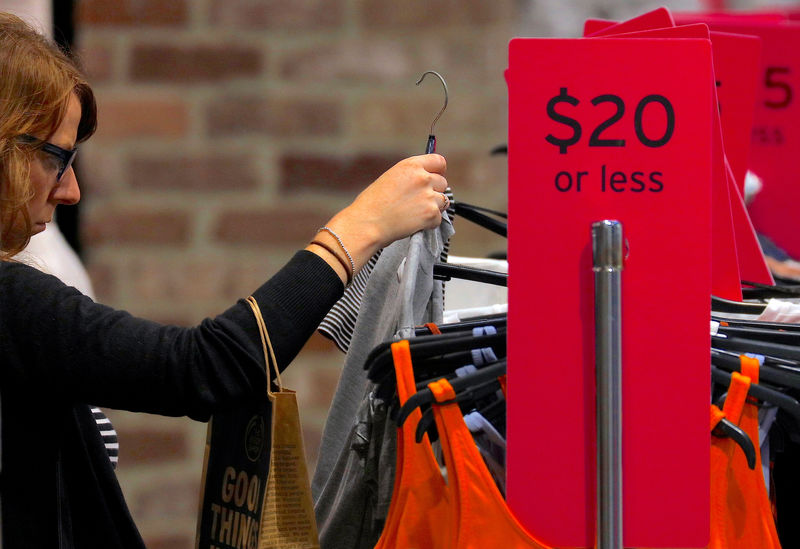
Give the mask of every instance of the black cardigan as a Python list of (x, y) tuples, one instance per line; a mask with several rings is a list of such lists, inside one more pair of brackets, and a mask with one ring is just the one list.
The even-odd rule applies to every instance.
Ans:
[[(242, 300), (220, 315), (193, 328), (160, 325), (96, 303), (51, 276), (21, 264), (0, 261), (0, 451), (2, 455), (0, 477), (3, 548), (73, 548), (83, 549), (140, 548), (145, 547), (131, 518), (87, 403), (109, 408), (191, 418), (206, 422), (212, 413), (253, 392), (265, 390), (264, 359), (257, 327), (250, 307)], [(258, 301), (281, 368), (293, 359), (344, 290), (340, 279), (322, 259), (307, 251), (299, 251), (285, 267), (252, 294)]]

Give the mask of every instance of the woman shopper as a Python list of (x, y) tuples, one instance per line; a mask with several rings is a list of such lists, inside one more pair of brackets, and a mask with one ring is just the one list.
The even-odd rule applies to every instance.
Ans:
[[(32, 234), (43, 231), (58, 204), (75, 204), (81, 195), (72, 165), (77, 145), (90, 137), (96, 128), (96, 106), (91, 88), (66, 55), (14, 15), (0, 14), (0, 412), (0, 500), (4, 549), (48, 547), (74, 548), (140, 548), (144, 545), (128, 511), (87, 402), (105, 407), (207, 420), (213, 412), (266, 389), (261, 344), (252, 311), (242, 299), (218, 316), (192, 328), (160, 325), (96, 303), (54, 278), (13, 259), (23, 249)], [(383, 174), (334, 217), (279, 272), (253, 292), (270, 333), (280, 367), (290, 363), (354, 275), (379, 248), (419, 230), (437, 227), (447, 203), (444, 159), (438, 155), (424, 155), (403, 160)]]

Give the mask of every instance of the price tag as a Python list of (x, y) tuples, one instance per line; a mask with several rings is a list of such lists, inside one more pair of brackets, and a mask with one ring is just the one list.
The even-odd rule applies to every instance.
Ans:
[[(585, 20), (583, 34), (584, 37), (589, 37), (593, 36), (598, 32), (604, 29), (612, 26), (618, 24), (617, 21), (601, 19), (590, 19)], [(671, 26), (670, 24), (665, 26)]]
[[(733, 221), (725, 162), (725, 152), (723, 144), (719, 114), (715, 111), (713, 125), (712, 164), (712, 294), (726, 299), (742, 301), (740, 267)], [(683, 27), (670, 27), (626, 33), (619, 35), (609, 35), (610, 29), (617, 28), (622, 24), (610, 26), (596, 36), (604, 37), (649, 38), (696, 38), (709, 39), (709, 32), (707, 26), (702, 24)], [(714, 86), (715, 101), (719, 103), (715, 82), (720, 82), (713, 74), (709, 84)]]
[(760, 68), (761, 42), (757, 37), (745, 35), (719, 32), (710, 32), (712, 47), (721, 122), (726, 156), (739, 189), (743, 191), (749, 153), (754, 110), (756, 101), (757, 81)]
[(711, 285), (711, 197), (713, 100), (711, 46), (707, 40), (617, 39), (599, 40), (515, 39), (509, 50), (509, 261), (510, 265), (508, 437), (508, 502), (522, 523), (543, 542), (560, 547), (594, 547), (596, 479), (593, 281), (590, 224), (601, 219), (621, 220), (629, 246), (622, 281), (624, 541), (627, 547), (702, 547), (709, 535), (708, 328)]
[[(631, 19), (621, 22), (612, 22), (608, 25), (601, 23), (595, 31), (591, 33), (592, 37), (606, 36), (645, 30), (656, 29), (675, 26), (675, 22), (671, 13), (667, 8), (661, 7)], [(588, 36), (585, 32), (584, 36)]]
[(705, 22), (714, 30), (759, 36), (762, 44), (762, 60), (757, 92), (749, 162), (750, 169), (763, 179), (764, 186), (748, 208), (754, 227), (767, 235), (794, 257), (800, 258), (800, 218), (795, 210), (800, 198), (800, 187), (797, 183), (796, 159), (800, 153), (800, 107), (797, 100), (800, 82), (800, 23), (787, 21), (772, 21), (751, 17), (706, 17), (689, 14), (677, 16), (680, 23)]
[[(711, 38), (715, 75), (713, 79), (719, 111), (716, 115), (715, 127), (721, 126), (721, 136), (715, 129), (712, 204), (712, 291), (715, 296), (741, 301), (741, 279), (768, 284), (774, 284), (746, 211), (740, 212), (741, 204), (730, 190), (726, 163), (739, 172), (737, 182), (743, 190), (755, 98), (755, 75), (758, 70), (760, 43), (757, 37), (708, 31), (706, 24), (680, 26), (614, 35), (620, 37), (675, 38)], [(594, 36), (607, 36), (617, 25), (605, 22), (605, 28)], [(734, 223), (734, 219), (741, 220), (739, 224)]]

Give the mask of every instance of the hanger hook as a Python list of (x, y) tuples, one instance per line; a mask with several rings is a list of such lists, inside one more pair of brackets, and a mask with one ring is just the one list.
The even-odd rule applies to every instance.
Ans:
[(431, 124), (430, 135), (434, 135), (434, 127), (436, 123), (440, 117), (447, 107), (448, 103), (448, 88), (446, 83), (443, 77), (439, 73), (435, 71), (431, 70), (424, 72), (420, 78), (415, 84), (419, 86), (424, 79), (426, 75), (431, 74), (437, 77), (441, 82), (443, 86), (445, 96), (443, 105)]

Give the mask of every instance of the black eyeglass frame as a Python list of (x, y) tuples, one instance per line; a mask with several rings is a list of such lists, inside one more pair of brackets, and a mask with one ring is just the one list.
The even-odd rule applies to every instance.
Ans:
[(48, 142), (44, 142), (39, 139), (27, 134), (23, 134), (18, 137), (24, 141), (30, 143), (34, 143), (41, 142), (39, 149), (57, 158), (61, 161), (61, 165), (58, 171), (56, 181), (60, 182), (64, 174), (73, 163), (78, 151), (77, 147), (71, 150), (64, 149), (58, 146)]

